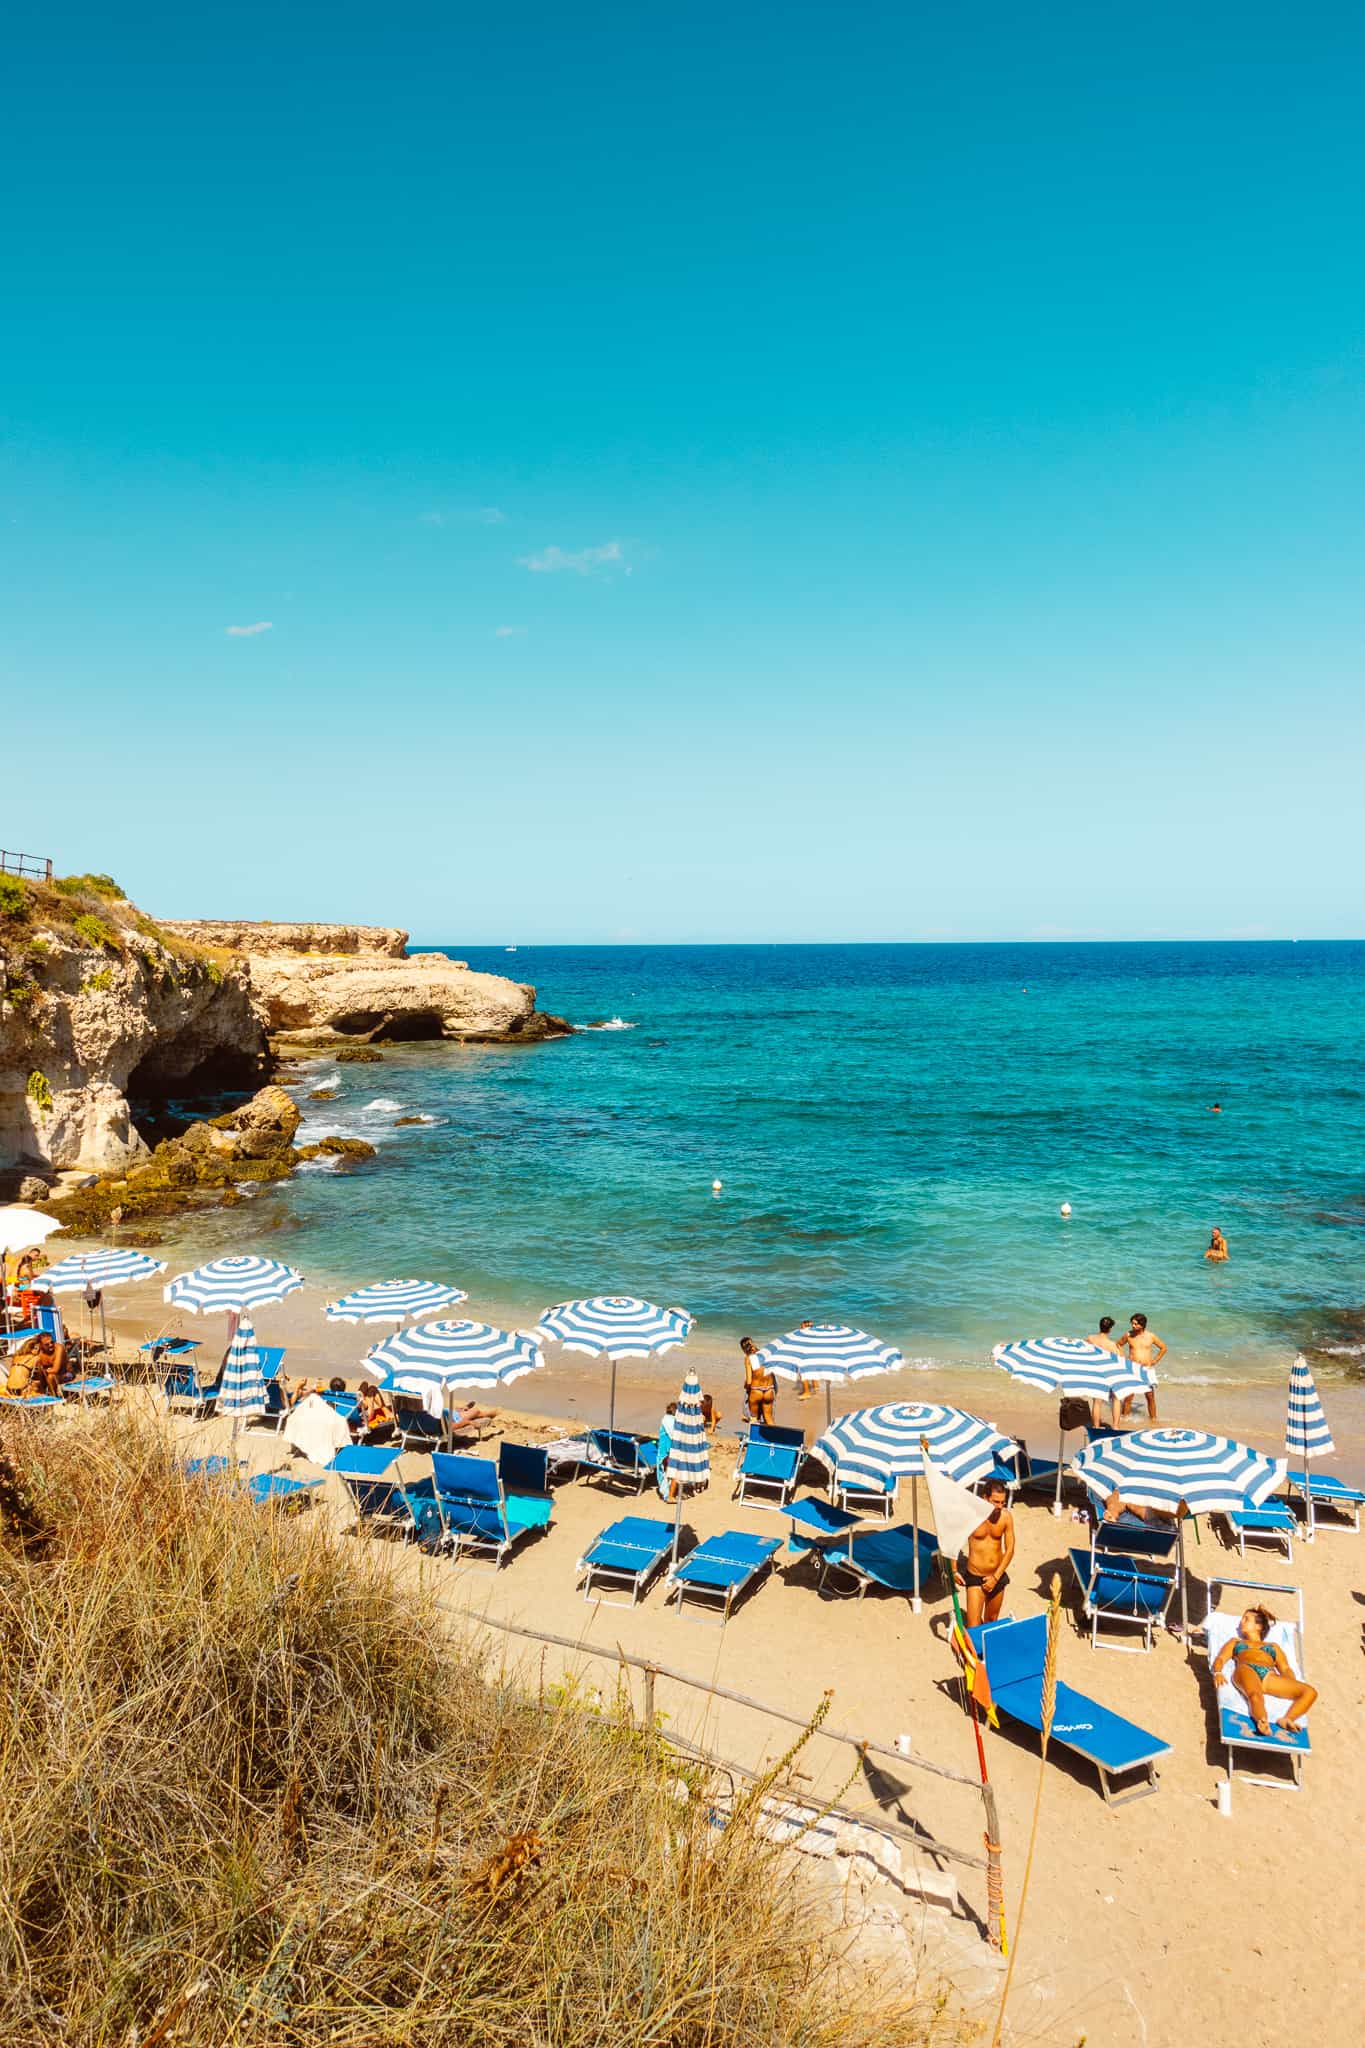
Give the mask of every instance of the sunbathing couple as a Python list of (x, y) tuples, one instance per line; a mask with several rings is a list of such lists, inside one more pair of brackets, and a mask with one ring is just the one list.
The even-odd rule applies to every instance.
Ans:
[[(1240, 1635), (1229, 1640), (1215, 1657), (1213, 1668), (1215, 1683), (1221, 1682), (1231, 1659), (1231, 1682), (1246, 1700), (1250, 1717), (1261, 1736), (1292, 1735), (1300, 1730), (1303, 1718), (1318, 1699), (1317, 1690), (1295, 1675), (1283, 1650), (1268, 1640), (1275, 1618), (1264, 1606), (1248, 1608), (1240, 1618)], [(1266, 1697), (1291, 1700), (1290, 1712), (1275, 1725), (1267, 1719)]]
[(60, 1394), (62, 1387), (74, 1377), (65, 1343), (58, 1343), (51, 1334), (45, 1332), (27, 1340), (19, 1346), (9, 1364), (5, 1388), (6, 1394), (17, 1399), (55, 1398)]

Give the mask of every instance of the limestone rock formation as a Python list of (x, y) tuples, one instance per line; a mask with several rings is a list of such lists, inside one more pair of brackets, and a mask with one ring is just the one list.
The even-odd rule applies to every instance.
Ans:
[(160, 1142), (149, 1156), (121, 1173), (99, 1177), (86, 1187), (50, 1197), (46, 1207), (69, 1228), (88, 1235), (103, 1232), (116, 1209), (120, 1220), (173, 1213), (190, 1202), (234, 1200), (238, 1182), (275, 1180), (289, 1174), (302, 1156), (293, 1143), (302, 1116), (292, 1098), (278, 1086), (268, 1085), (235, 1109), (211, 1121), (192, 1122), (178, 1137)]
[(245, 953), (259, 1008), (272, 1038), (282, 1048), (329, 1048), (333, 1043), (444, 1039), (468, 1042), (527, 1042), (569, 1033), (570, 1025), (535, 1009), (535, 988), (483, 973), (438, 953), (405, 954), (408, 935), (402, 930), (334, 925), (195, 921), (167, 927), (200, 944), (229, 945)]
[(61, 1170), (107, 1171), (145, 1155), (146, 1147), (130, 1119), (130, 1100), (190, 1087), (241, 1085), (262, 1075), (268, 1047), (244, 966), (173, 941), (108, 884), (112, 897), (84, 884), (107, 884), (107, 877), (91, 877), (53, 886), (11, 883), (0, 905), (0, 1168), (52, 1181)]
[(365, 954), (401, 960), (405, 955), (410, 935), (401, 929), (315, 922), (284, 923), (235, 920), (164, 920), (162, 929), (195, 944), (261, 957), (280, 955), (342, 955)]

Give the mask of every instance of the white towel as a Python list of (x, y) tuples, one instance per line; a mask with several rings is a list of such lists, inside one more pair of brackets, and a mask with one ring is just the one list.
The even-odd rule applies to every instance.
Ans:
[(292, 1410), (283, 1430), (284, 1440), (312, 1462), (320, 1466), (327, 1465), (338, 1450), (351, 1442), (351, 1434), (345, 1421), (320, 1395), (308, 1395)]

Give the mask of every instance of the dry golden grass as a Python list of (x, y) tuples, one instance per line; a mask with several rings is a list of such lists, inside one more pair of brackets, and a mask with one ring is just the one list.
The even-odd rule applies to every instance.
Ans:
[(0, 2040), (9, 2048), (227, 2048), (394, 2048), (713, 2048), (906, 2048), (938, 2036), (910, 1996), (891, 1990), (848, 2001), (848, 1956), (812, 1922), (812, 1899), (745, 1819), (716, 1830), (700, 1778), (679, 1798), (679, 1767), (661, 1744), (568, 1698), (536, 1700), (452, 1639), (431, 1605), (394, 1577), (383, 1548), (340, 1539), (320, 1512), (285, 1518), (183, 1476), (155, 1430), (106, 1415), (7, 1426), (5, 1448), (47, 1543), (12, 1502), (0, 1536)]

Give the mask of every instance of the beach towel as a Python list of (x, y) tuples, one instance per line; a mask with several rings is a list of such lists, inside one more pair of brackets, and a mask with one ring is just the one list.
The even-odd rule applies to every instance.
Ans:
[(284, 1440), (311, 1462), (320, 1465), (328, 1465), (336, 1452), (353, 1441), (347, 1423), (320, 1395), (306, 1396), (291, 1412), (282, 1432)]

